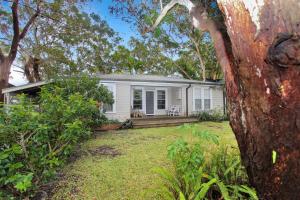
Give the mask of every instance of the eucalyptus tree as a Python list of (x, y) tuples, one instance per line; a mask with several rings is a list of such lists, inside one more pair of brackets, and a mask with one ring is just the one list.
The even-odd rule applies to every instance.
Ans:
[[(12, 63), (13, 63), (17, 56), (19, 45), (24, 38), (27, 34), (30, 28), (35, 21), (41, 13), (42, 1), (28, 2), (23, 2), (26, 4), (33, 3), (34, 7), (32, 13), (20, 13), (20, 7), (19, 9), (20, 4), (19, 0), (14, 0), (12, 1), (4, 1), (0, 8), (0, 13), (1, 19), (0, 17), (1, 34), (0, 59), (0, 92), (4, 88), (8, 86), (8, 82)], [(0, 95), (0, 101), (3, 100), (3, 95)]]
[(112, 57), (112, 61), (114, 65), (112, 70), (115, 72), (128, 72), (134, 74), (145, 74), (143, 73), (151, 74), (155, 74), (166, 75), (173, 74), (177, 71), (174, 68), (174, 61), (164, 54), (161, 50), (157, 45), (152, 43), (148, 40), (133, 38), (131, 38), (128, 44), (128, 47), (118, 46), (118, 49), (113, 53)]
[[(258, 1), (240, 0), (200, 0), (196, 1), (184, 0), (172, 0), (166, 2), (159, 15), (150, 28), (145, 27), (143, 23), (137, 23), (140, 29), (146, 31), (156, 31), (156, 28), (172, 8), (179, 5), (185, 7), (193, 26), (203, 32), (208, 32), (212, 38), (217, 59), (224, 73), (230, 123), (237, 139), (243, 163), (246, 168), (250, 182), (256, 189), (260, 199), (300, 199), (300, 107), (300, 25), (300, 3), (296, 0), (283, 1), (279, 0), (262, 0)], [(133, 16), (143, 17), (142, 13), (137, 11), (137, 2), (129, 1), (123, 1), (124, 8), (128, 15)], [(119, 7), (123, 6), (119, 2)]]
[(7, 87), (10, 71), (13, 64), (20, 68), (20, 72), (24, 72), (29, 82), (33, 82), (41, 80), (42, 78), (55, 76), (58, 74), (70, 74), (84, 71), (92, 73), (96, 72), (100, 72), (104, 73), (111, 70), (113, 64), (110, 58), (111, 54), (119, 43), (120, 39), (113, 29), (95, 13), (87, 13), (83, 12), (86, 1), (65, 1), (59, 0), (49, 1), (43, 0), (21, 1), (13, 0), (2, 4), (0, 22), (1, 26), (0, 51), (0, 89)]
[(52, 9), (51, 16), (55, 19), (60, 19), (59, 21), (55, 20), (41, 19), (35, 23), (32, 37), (27, 37), (22, 44), (24, 49), (28, 52), (30, 56), (33, 56), (40, 61), (40, 68), (44, 76), (54, 76), (58, 74), (66, 74), (70, 75), (84, 71), (91, 73), (99, 72), (104, 73), (109, 73), (114, 65), (111, 59), (112, 53), (118, 48), (116, 48), (121, 40), (117, 34), (98, 14), (92, 13), (89, 14), (82, 11), (85, 5), (73, 4), (67, 7), (60, 6), (60, 13)]
[[(168, 13), (162, 21), (161, 25), (154, 30), (154, 32), (145, 32), (145, 25), (151, 26), (154, 22), (159, 13), (161, 6), (165, 4), (164, 0), (153, 4), (142, 3), (138, 8), (136, 2), (132, 1), (127, 3), (126, 6), (117, 4), (113, 5), (111, 9), (113, 14), (120, 15), (126, 21), (134, 23), (143, 35), (145, 39), (146, 44), (152, 46), (156, 44), (167, 56), (175, 61), (173, 64), (177, 69), (177, 71), (185, 77), (192, 77), (195, 79), (205, 80), (206, 78), (211, 79), (220, 79), (222, 76), (221, 70), (216, 58), (214, 49), (210, 47), (213, 45), (210, 36), (198, 30), (191, 25), (188, 14), (183, 8), (178, 6)], [(184, 69), (191, 60), (197, 61), (193, 63), (194, 67), (189, 67), (186, 72)], [(185, 60), (186, 64), (181, 61)]]

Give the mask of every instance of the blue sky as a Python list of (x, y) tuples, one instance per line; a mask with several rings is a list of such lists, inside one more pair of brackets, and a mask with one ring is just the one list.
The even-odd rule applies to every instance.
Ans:
[(110, 27), (114, 29), (124, 41), (125, 46), (129, 40), (131, 36), (138, 36), (134, 34), (135, 32), (132, 27), (129, 26), (131, 25), (125, 22), (121, 19), (111, 14), (109, 10), (109, 6), (113, 5), (111, 0), (105, 0), (99, 1), (95, 0), (87, 4), (86, 7), (86, 11), (89, 12), (93, 12), (100, 15), (103, 20), (107, 21)]
[[(103, 0), (101, 1), (95, 0), (83, 6), (86, 12), (91, 13), (93, 12), (101, 16), (101, 18), (107, 22), (111, 28), (113, 28), (117, 33), (118, 31), (119, 35), (123, 40), (122, 44), (127, 45), (129, 40), (131, 36), (137, 36), (132, 28), (129, 24), (123, 21), (119, 18), (111, 14), (110, 15), (109, 6), (113, 4), (111, 0)], [(10, 84), (11, 83), (15, 85), (21, 85), (26, 83), (27, 81), (21, 73), (15, 71), (14, 67), (11, 72)]]

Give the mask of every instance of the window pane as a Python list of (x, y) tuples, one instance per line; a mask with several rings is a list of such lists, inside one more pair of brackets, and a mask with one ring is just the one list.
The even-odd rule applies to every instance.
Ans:
[(157, 93), (157, 98), (160, 99), (165, 99), (165, 91), (163, 90), (158, 90)]
[(138, 89), (140, 90), (135, 89), (137, 90), (134, 90), (133, 109), (142, 109), (142, 90)]
[[(104, 83), (106, 84), (102, 84), (112, 93), (113, 97), (114, 102), (115, 100), (115, 92), (114, 94), (115, 90), (115, 86), (114, 84)], [(114, 104), (103, 104), (103, 112), (114, 112), (114, 107), (115, 101)]]
[(204, 102), (204, 108), (205, 110), (209, 110), (210, 108), (210, 99), (205, 99)]
[(195, 99), (195, 107), (196, 111), (200, 111), (202, 108), (202, 100), (200, 99)]
[(134, 100), (133, 103), (133, 109), (142, 109), (142, 100)]
[(210, 89), (204, 89), (204, 99), (210, 99)]
[(103, 106), (103, 110), (104, 114), (106, 112), (112, 112), (113, 110), (113, 104), (104, 104)]
[(165, 109), (166, 107), (166, 99), (165, 101), (166, 97), (166, 92), (163, 90), (158, 90), (157, 93), (157, 108), (160, 109)]
[(158, 100), (158, 104), (157, 105), (158, 109), (165, 109), (165, 100)]
[(141, 100), (142, 98), (142, 90), (134, 90), (134, 100)]
[(201, 99), (201, 88), (195, 88), (194, 92), (195, 90), (195, 97), (193, 98), (197, 99)]

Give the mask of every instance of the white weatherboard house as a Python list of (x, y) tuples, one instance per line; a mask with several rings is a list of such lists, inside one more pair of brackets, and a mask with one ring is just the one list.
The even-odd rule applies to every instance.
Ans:
[[(183, 116), (190, 116), (200, 111), (216, 109), (223, 113), (225, 105), (225, 100), (223, 90), (223, 83), (215, 82), (191, 80), (174, 77), (168, 77), (149, 75), (136, 75), (114, 74), (107, 74), (105, 75), (97, 75), (100, 79), (102, 84), (106, 86), (113, 94), (115, 103), (111, 105), (105, 105), (104, 108), (106, 115), (109, 119), (115, 119), (120, 121), (124, 121), (131, 118), (133, 113), (137, 113), (142, 114), (143, 117), (148, 116), (157, 116), (168, 115), (171, 107), (176, 107), (177, 111), (176, 115)], [(37, 91), (42, 85), (47, 84), (45, 81), (21, 86), (8, 88), (3, 90), (5, 97), (5, 103), (10, 104), (16, 94), (22, 92), (31, 94)]]

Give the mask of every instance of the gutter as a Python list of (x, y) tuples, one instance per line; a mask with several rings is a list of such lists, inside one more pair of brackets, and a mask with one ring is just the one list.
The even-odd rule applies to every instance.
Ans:
[(225, 84), (218, 82), (212, 82), (192, 80), (157, 80), (148, 80), (142, 79), (124, 78), (113, 77), (101, 76), (97, 76), (99, 77), (101, 81), (118, 81), (135, 82), (150, 82), (167, 83), (171, 83), (188, 84), (199, 84), (213, 86), (221, 86)]
[(189, 84), (189, 85), (186, 89), (186, 115), (188, 118), (188, 91), (191, 86), (191, 84)]

